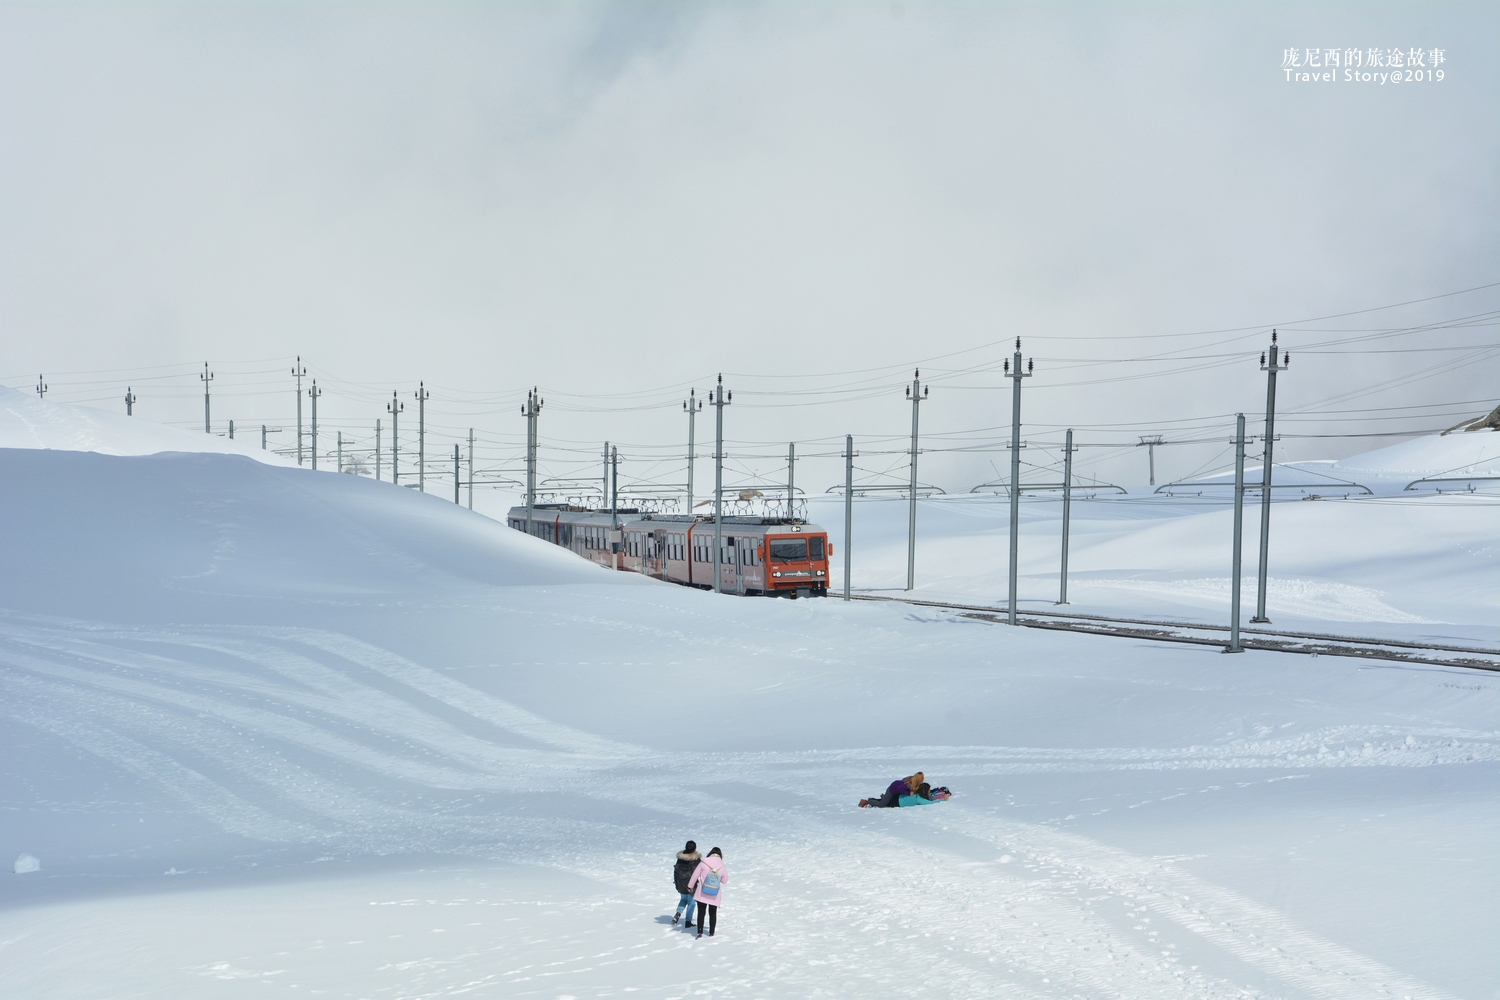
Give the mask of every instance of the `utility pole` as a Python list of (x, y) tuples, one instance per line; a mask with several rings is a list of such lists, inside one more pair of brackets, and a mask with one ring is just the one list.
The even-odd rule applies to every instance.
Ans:
[(845, 527), (843, 548), (844, 552), (844, 601), (850, 601), (851, 550), (852, 546), (852, 493), (853, 453), (852, 435), (846, 435)]
[(716, 409), (715, 484), (714, 518), (715, 526), (715, 558), (714, 589), (716, 593), (722, 593), (722, 567), (723, 563), (722, 542), (722, 509), (723, 433), (723, 407), (732, 401), (732, 392), (726, 394), (722, 381), (722, 374), (719, 374), (717, 388), (710, 390), (709, 401)]
[(337, 434), (337, 461), (336, 465), (338, 473), (343, 474), (342, 461), (342, 433), (340, 430)]
[(693, 512), (695, 441), (695, 421), (696, 413), (702, 410), (703, 402), (696, 399), (695, 389), (690, 389), (690, 395), (688, 400), (684, 401), (683, 406), (689, 417), (687, 469), (687, 512), (690, 516)]
[(261, 425), (262, 451), (267, 450), (267, 441), (268, 429), (267, 425)]
[(1243, 508), (1245, 488), (1244, 477), (1245, 447), (1245, 417), (1241, 412), (1237, 417), (1236, 439), (1235, 494), (1233, 528), (1231, 594), (1230, 644), (1223, 652), (1238, 653), (1243, 651), (1240, 641), (1242, 539)]
[(419, 403), (419, 492), (425, 492), (425, 402), (430, 395), (425, 389), (423, 383), (419, 381), (419, 389), (415, 395)]
[(612, 529), (616, 531), (619, 527), (618, 490), (618, 446), (612, 446), (610, 457), (610, 504), (612, 516)]
[(537, 437), (537, 418), (543, 407), (543, 402), (535, 386), (528, 394), (526, 402), (522, 407), (522, 413), (527, 419), (526, 457), (527, 482), (526, 480), (526, 532), (531, 535), (536, 486)]
[(795, 486), (794, 467), (796, 459), (794, 442), (789, 444), (788, 451), (788, 486), (787, 517), (790, 521), (794, 516), (794, 506)]
[(399, 486), (399, 414), (404, 411), (404, 404), (397, 399), (397, 392), (393, 390), (393, 397), (391, 402), (387, 404), (386, 410), (392, 415), (392, 483)]
[(1261, 355), (1261, 368), (1268, 374), (1262, 478), (1260, 549), (1257, 595), (1257, 611), (1252, 623), (1267, 623), (1266, 606), (1271, 492), (1272, 480), (1276, 379), (1277, 373), (1286, 369), (1289, 363), (1289, 352), (1282, 352), (1282, 359), (1279, 365), (1277, 359), (1277, 331), (1273, 330), (1268, 363), (1266, 352)]
[(1148, 449), (1149, 471), (1149, 479), (1150, 485), (1155, 486), (1154, 469), (1154, 447), (1165, 443), (1161, 435), (1142, 435), (1137, 446), (1146, 446)]
[(210, 412), (210, 397), (209, 386), (214, 377), (213, 373), (209, 369), (207, 362), (205, 362), (204, 369), (199, 378), (203, 381), (205, 393), (205, 433), (211, 433)]
[(611, 568), (619, 571), (620, 556), (622, 541), (619, 532), (618, 489), (618, 446), (612, 446), (610, 456), (610, 468), (611, 478), (610, 491), (611, 523)]
[(311, 448), (312, 470), (318, 470), (318, 425), (317, 406), (318, 400), (322, 393), (314, 377), (308, 394), (311, 399)]
[(133, 405), (137, 400), (130, 387), (127, 387), (127, 392), (124, 398), (124, 401), (127, 408), (127, 416), (133, 416)]
[(296, 380), (297, 424), (297, 461), (300, 467), (303, 463), (303, 433), (302, 410), (302, 378), (306, 376), (306, 368), (302, 365), (299, 354), (296, 359), (296, 363), (292, 369), (292, 373)]
[(918, 410), (919, 405), (926, 397), (926, 390), (922, 387), (917, 369), (912, 385), (906, 389), (907, 398), (912, 402), (912, 434), (910, 450), (910, 485), (909, 508), (908, 571), (906, 591), (914, 590), (914, 572), (917, 502)]
[(461, 505), (460, 495), (461, 479), (460, 450), (460, 446), (455, 442), (453, 455), (455, 480), (454, 489), (454, 501), (455, 505)]
[(1072, 454), (1075, 450), (1073, 443), (1073, 431), (1070, 427), (1066, 432), (1064, 470), (1060, 590), (1059, 606), (1068, 604), (1067, 593), (1068, 563), (1070, 531), (1071, 481)]
[(228, 421), (228, 438), (233, 441), (234, 438), (234, 422), (232, 419)]
[(39, 379), (36, 390), (40, 398), (44, 398), (46, 393), (49, 389), (49, 387), (44, 381), (42, 375), (39, 375)]
[(474, 456), (474, 429), (470, 427), (468, 437), (468, 478), (467, 489), (468, 509), (473, 511), (473, 496), (474, 474), (473, 464)]
[(380, 482), (381, 476), (381, 464), (382, 460), (381, 449), (381, 421), (378, 417), (375, 423), (375, 479)]
[(603, 451), (603, 466), (601, 486), (601, 512), (607, 511), (610, 507), (609, 488), (610, 454), (610, 443), (605, 440)]
[(1032, 375), (1034, 359), (1030, 360), (1026, 371), (1022, 371), (1021, 341), (1017, 336), (1013, 361), (1005, 361), (1004, 366), (1005, 376), (1013, 379), (1013, 400), (1011, 455), (1009, 587), (1008, 624), (1016, 625), (1018, 570), (1019, 502), (1020, 449), (1021, 379)]

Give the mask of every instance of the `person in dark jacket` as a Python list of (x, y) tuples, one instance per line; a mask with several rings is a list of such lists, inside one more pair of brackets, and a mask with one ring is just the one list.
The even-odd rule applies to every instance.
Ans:
[(688, 840), (683, 851), (677, 853), (673, 873), (674, 885), (681, 896), (672, 923), (676, 927), (686, 909), (686, 926), (691, 928), (693, 920), (695, 901), (690, 881), (702, 858), (698, 852), (694, 841)]
[(923, 772), (919, 771), (912, 775), (892, 782), (883, 795), (874, 798), (862, 799), (859, 804), (860, 807), (892, 808), (898, 806), (900, 797), (915, 794), (917, 788), (926, 781)]

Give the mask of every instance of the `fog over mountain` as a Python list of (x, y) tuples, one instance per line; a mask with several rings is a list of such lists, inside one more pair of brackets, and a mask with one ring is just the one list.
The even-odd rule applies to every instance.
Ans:
[[(522, 451), (525, 391), (540, 388), (543, 478), (595, 476), (604, 439), (620, 444), (622, 481), (681, 484), (686, 428), (680, 400), (725, 373), (731, 480), (779, 481), (789, 441), (798, 441), (803, 487), (817, 493), (841, 477), (843, 434), (857, 436), (863, 481), (903, 481), (911, 413), (902, 390), (922, 368), (923, 480), (959, 492), (1006, 469), (1011, 395), (1000, 369), (1018, 335), (1037, 372), (1025, 383), (1025, 457), (1050, 477), (1065, 427), (1077, 428), (1082, 473), (1137, 484), (1148, 475), (1140, 435), (1159, 434), (1157, 481), (1224, 468), (1236, 410), (1257, 426), (1266, 386), (1257, 361), (1274, 326), (1293, 363), (1278, 389), (1284, 459), (1342, 458), (1396, 439), (1297, 436), (1429, 432), (1495, 408), (1500, 259), (1496, 225), (1500, 16), (1491, 5), (1134, 7), (937, 4), (701, 5), (636, 3), (548, 5), (167, 5), (0, 8), (0, 320), (7, 342), (0, 383), (122, 411), (129, 386), (138, 417), (202, 428), (202, 362), (212, 365), (212, 428), (295, 445), (294, 358), (320, 385), (321, 450), (368, 451), (394, 391), (400, 394), (403, 461), (416, 454), (417, 381), (427, 385), (427, 453), (436, 475), (471, 426), (489, 479), (513, 478)], [(1372, 46), (1443, 79), (1356, 81), (1343, 76), (1352, 49), (1363, 67)], [(1306, 82), (1311, 47), (1334, 80)], [(712, 420), (698, 422), (698, 454), (711, 452)]]

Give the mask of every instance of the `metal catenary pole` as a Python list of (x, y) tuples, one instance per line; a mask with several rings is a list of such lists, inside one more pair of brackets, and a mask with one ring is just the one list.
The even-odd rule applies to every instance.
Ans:
[(380, 482), (382, 475), (381, 429), (381, 420), (377, 418), (375, 425), (375, 479)]
[(1060, 586), (1059, 605), (1068, 604), (1067, 594), (1068, 564), (1070, 532), (1071, 481), (1072, 456), (1074, 451), (1073, 438), (1073, 429), (1066, 430), (1064, 472)]
[(203, 382), (204, 386), (205, 412), (205, 433), (211, 433), (210, 410), (210, 384), (214, 377), (213, 373), (210, 371), (207, 362), (205, 362), (204, 371), (200, 374), (200, 378)]
[(522, 408), (522, 413), (527, 417), (526, 458), (527, 479), (526, 486), (526, 533), (531, 535), (533, 528), (533, 509), (535, 504), (537, 447), (537, 418), (543, 407), (543, 402), (535, 386), (528, 394), (526, 402)]
[(309, 392), (311, 400), (311, 462), (313, 471), (318, 468), (318, 425), (317, 404), (322, 392), (317, 385), (316, 380), (313, 378)]
[(1276, 379), (1277, 373), (1286, 369), (1290, 354), (1283, 352), (1281, 364), (1278, 359), (1277, 331), (1273, 330), (1268, 363), (1266, 353), (1261, 356), (1261, 368), (1268, 373), (1262, 476), (1261, 523), (1256, 615), (1251, 620), (1255, 623), (1269, 623), (1266, 608), (1271, 489), (1272, 483)]
[(419, 381), (419, 389), (415, 395), (419, 403), (419, 492), (425, 492), (425, 402), (431, 396), (425, 389), (423, 382)]
[(127, 410), (127, 416), (133, 416), (133, 406), (137, 399), (129, 386), (127, 390), (124, 400)]
[(1149, 472), (1149, 482), (1151, 486), (1155, 486), (1154, 467), (1154, 447), (1165, 443), (1162, 435), (1141, 435), (1138, 446), (1145, 446), (1148, 450)]
[(619, 570), (621, 544), (619, 530), (618, 492), (618, 447), (612, 447), (610, 457), (611, 555), (612, 569)]
[(234, 422), (232, 419), (228, 421), (228, 439), (233, 440), (235, 436), (235, 431)]
[(46, 393), (49, 389), (49, 387), (44, 380), (44, 376), (39, 374), (39, 379), (36, 390), (40, 398), (44, 398)]
[(722, 477), (724, 452), (723, 445), (723, 407), (732, 401), (732, 393), (725, 393), (720, 373), (717, 386), (710, 394), (710, 402), (716, 409), (715, 478), (714, 521), (715, 529), (714, 533), (715, 545), (713, 557), (715, 561), (714, 587), (715, 593), (722, 593), (722, 567), (723, 563), (722, 538)]
[(687, 468), (687, 513), (691, 515), (694, 508), (695, 419), (697, 412), (701, 411), (703, 403), (695, 398), (695, 389), (690, 389), (690, 395), (688, 400), (684, 401), (683, 406), (689, 417)]
[(267, 425), (261, 425), (262, 450), (267, 450), (267, 441), (268, 429)]
[(473, 490), (474, 474), (473, 470), (474, 460), (474, 429), (470, 427), (468, 437), (468, 450), (467, 459), (468, 471), (467, 494), (467, 506), (469, 510), (473, 511)]
[(454, 474), (455, 478), (454, 487), (454, 501), (455, 505), (461, 505), (461, 478), (460, 445), (455, 442), (453, 459), (454, 463)]
[(843, 546), (844, 552), (844, 600), (848, 602), (851, 598), (851, 581), (852, 519), (852, 494), (853, 452), (852, 435), (847, 435), (846, 440), (845, 523), (844, 540)]
[(788, 483), (787, 518), (792, 519), (794, 515), (795, 480), (794, 469), (796, 460), (794, 443), (789, 443), (788, 450)]
[(302, 408), (302, 379), (306, 374), (306, 369), (301, 362), (299, 355), (291, 372), (296, 380), (297, 440), (297, 461), (300, 467), (303, 463), (303, 431)]
[(1237, 417), (1235, 444), (1236, 448), (1235, 481), (1232, 554), (1230, 644), (1223, 652), (1238, 653), (1243, 651), (1240, 640), (1242, 550), (1242, 529), (1245, 486), (1244, 477), (1245, 447), (1245, 417), (1241, 412)]
[(1006, 361), (1004, 365), (1005, 375), (1013, 379), (1011, 461), (1009, 567), (1008, 623), (1016, 626), (1018, 572), (1018, 555), (1020, 475), (1020, 426), (1022, 378), (1031, 376), (1034, 358), (1026, 371), (1022, 370), (1021, 340), (1017, 337), (1013, 361)]
[(340, 430), (337, 434), (337, 471), (341, 474), (343, 473), (342, 450), (343, 452), (342, 433)]
[(915, 544), (916, 534), (917, 499), (918, 425), (919, 421), (918, 408), (925, 396), (925, 391), (920, 382), (920, 371), (916, 370), (912, 385), (906, 389), (907, 397), (912, 403), (912, 434), (910, 450), (909, 529), (908, 546), (908, 568), (906, 590), (910, 591), (914, 589)]
[(392, 477), (392, 483), (399, 486), (399, 414), (404, 411), (404, 403), (399, 401), (397, 392), (393, 390), (393, 398), (386, 408), (392, 417), (391, 453)]

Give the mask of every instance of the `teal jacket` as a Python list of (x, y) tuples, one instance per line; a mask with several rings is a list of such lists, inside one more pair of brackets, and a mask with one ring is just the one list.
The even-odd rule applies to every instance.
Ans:
[(898, 805), (902, 807), (935, 804), (937, 800), (925, 799), (916, 795), (903, 795), (898, 800)]

